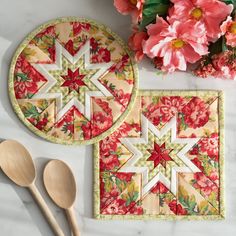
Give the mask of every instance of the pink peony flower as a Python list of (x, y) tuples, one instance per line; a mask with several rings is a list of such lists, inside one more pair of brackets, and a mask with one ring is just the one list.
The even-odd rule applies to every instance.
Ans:
[(148, 40), (143, 44), (144, 52), (151, 58), (159, 57), (163, 59), (163, 65), (161, 69), (167, 71), (172, 72), (177, 69), (185, 71), (187, 67), (187, 62), (194, 63), (200, 59), (202, 55), (206, 55), (208, 53), (207, 40), (206, 35), (205, 28), (203, 24), (199, 22), (194, 22), (193, 20), (189, 20), (182, 22), (169, 18), (167, 23), (162, 17), (157, 17), (155, 24), (150, 24), (147, 28), (148, 35), (150, 36)]
[(142, 13), (143, 7), (145, 0), (114, 0), (114, 5), (120, 14), (126, 15), (131, 14), (133, 23), (138, 23), (142, 18)]
[(227, 5), (223, 2), (218, 0), (171, 0), (174, 4), (173, 8), (170, 9), (170, 17), (184, 22), (189, 19), (191, 19), (197, 22), (202, 22), (205, 27), (207, 34), (208, 40), (213, 42), (217, 40), (221, 35), (220, 25), (233, 10), (233, 4)]
[(143, 50), (143, 46), (142, 48), (143, 43), (148, 37), (147, 33), (145, 32), (134, 31), (134, 33), (130, 36), (129, 41), (128, 43), (130, 48), (135, 52), (135, 60), (138, 61), (142, 60), (142, 59), (144, 55)]
[(236, 19), (234, 22), (231, 17), (232, 16), (228, 16), (228, 17), (225, 22), (224, 21), (222, 25), (221, 26), (221, 30), (223, 35), (225, 35), (226, 39), (226, 44), (232, 47), (236, 47)]

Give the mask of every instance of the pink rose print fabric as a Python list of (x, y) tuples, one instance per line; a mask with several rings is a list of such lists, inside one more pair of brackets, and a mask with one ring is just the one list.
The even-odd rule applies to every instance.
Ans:
[(215, 91), (178, 91), (140, 91), (135, 107), (120, 127), (113, 133), (95, 145), (95, 154), (96, 158), (95, 171), (99, 180), (95, 185), (95, 210), (95, 217), (109, 219), (142, 219), (155, 218), (178, 219), (182, 218), (197, 219), (219, 219), (224, 217), (223, 190), (223, 154), (222, 150), (223, 136), (223, 114), (223, 96), (221, 92)]
[(14, 107), (21, 120), (34, 132), (42, 137), (54, 142), (69, 144), (85, 144), (92, 143), (103, 138), (107, 135), (112, 132), (111, 127), (120, 125), (129, 107), (131, 107), (135, 97), (137, 80), (136, 65), (133, 63), (128, 50), (124, 43), (117, 36), (104, 26), (88, 20), (75, 18), (63, 18), (44, 25), (30, 35), (19, 48), (13, 60), (13, 64), (11, 68), (10, 85), (11, 95)]

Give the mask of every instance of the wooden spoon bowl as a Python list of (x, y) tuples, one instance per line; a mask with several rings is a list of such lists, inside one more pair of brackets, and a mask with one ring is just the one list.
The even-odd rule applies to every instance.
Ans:
[(17, 142), (13, 140), (6, 140), (0, 144), (0, 165), (4, 173), (14, 182), (18, 185), (23, 187), (27, 187), (33, 183), (35, 181), (36, 175), (35, 167), (32, 159), (28, 151), (21, 145)]
[(45, 187), (49, 195), (58, 206), (64, 209), (70, 208), (74, 203), (76, 196), (76, 185), (73, 174), (71, 172), (68, 166), (63, 162), (59, 160), (51, 160), (46, 166), (44, 170), (44, 177), (43, 175)]
[(65, 209), (74, 236), (79, 236), (79, 231), (78, 227), (77, 222), (73, 208), (73, 205), (75, 201), (76, 197), (76, 183), (72, 172), (66, 163), (63, 162), (59, 160), (51, 160), (46, 166), (44, 170), (44, 176), (43, 178), (45, 187), (49, 195), (56, 204), (60, 207), (64, 209)]

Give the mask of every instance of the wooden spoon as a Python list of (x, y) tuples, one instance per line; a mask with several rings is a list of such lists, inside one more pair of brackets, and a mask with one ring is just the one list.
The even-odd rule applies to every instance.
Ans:
[(74, 236), (79, 236), (79, 230), (75, 214), (73, 207), (76, 197), (76, 185), (74, 177), (72, 172), (68, 166), (63, 162), (59, 160), (51, 160), (46, 166), (44, 170), (44, 176), (43, 178), (45, 187), (49, 195), (55, 203), (56, 204), (60, 207), (64, 209), (65, 209), (67, 216), (69, 222)]
[(28, 151), (24, 147), (24, 146), (17, 142), (12, 140), (6, 140), (0, 144), (0, 165), (3, 171), (13, 182), (22, 187), (27, 187), (30, 191), (44, 214), (48, 222), (57, 236), (64, 236), (64, 234), (47, 205), (42, 197), (35, 184), (36, 174), (35, 167), (32, 159)]

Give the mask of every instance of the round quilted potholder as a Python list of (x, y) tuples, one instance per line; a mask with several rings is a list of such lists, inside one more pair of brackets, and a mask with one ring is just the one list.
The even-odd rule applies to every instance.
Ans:
[(20, 45), (15, 54), (10, 68), (9, 89), (11, 100), (15, 111), (24, 124), (36, 134), (52, 142), (67, 144), (88, 144), (97, 142), (113, 132), (125, 119), (132, 107), (136, 97), (138, 77), (137, 66), (133, 61), (129, 50), (122, 40), (108, 28), (91, 20), (73, 17), (67, 17), (54, 20), (41, 26), (29, 35)]

